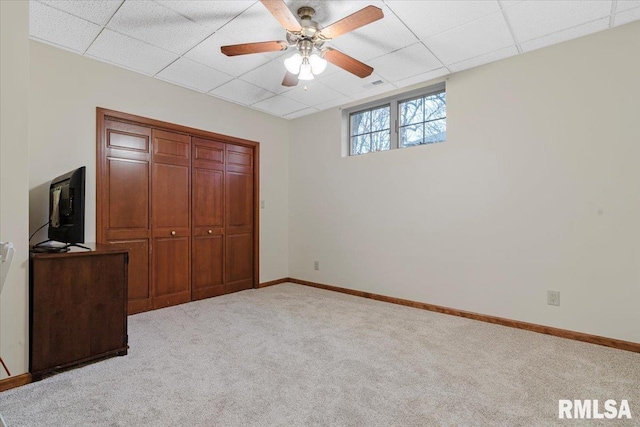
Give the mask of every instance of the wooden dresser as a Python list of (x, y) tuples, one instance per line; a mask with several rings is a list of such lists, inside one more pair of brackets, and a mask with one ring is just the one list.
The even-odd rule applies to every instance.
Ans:
[(30, 323), (29, 370), (37, 381), (47, 372), (111, 355), (125, 355), (127, 351), (127, 303), (128, 251), (107, 245), (88, 244), (93, 250), (73, 249), (66, 253), (30, 253)]

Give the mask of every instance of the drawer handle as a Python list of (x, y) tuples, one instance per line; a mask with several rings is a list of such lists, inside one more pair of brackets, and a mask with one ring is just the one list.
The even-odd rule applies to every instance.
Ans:
[(208, 234), (212, 234), (212, 230), (210, 228), (208, 231)]
[(174, 236), (176, 235), (176, 231), (171, 231), (171, 235)]

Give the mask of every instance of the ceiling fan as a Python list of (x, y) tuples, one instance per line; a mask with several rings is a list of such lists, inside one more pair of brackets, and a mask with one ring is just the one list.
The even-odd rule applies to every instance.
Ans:
[(307, 6), (299, 8), (297, 12), (300, 22), (288, 8), (284, 0), (261, 0), (261, 2), (286, 30), (286, 40), (249, 43), (222, 46), (221, 50), (224, 55), (231, 56), (279, 51), (294, 47), (298, 50), (294, 55), (284, 61), (287, 71), (281, 85), (290, 87), (297, 85), (299, 80), (311, 80), (326, 68), (327, 61), (361, 78), (367, 77), (373, 72), (373, 68), (335, 49), (324, 45), (327, 41), (383, 18), (384, 14), (380, 8), (370, 5), (324, 28), (320, 28), (317, 22), (312, 20), (315, 10)]

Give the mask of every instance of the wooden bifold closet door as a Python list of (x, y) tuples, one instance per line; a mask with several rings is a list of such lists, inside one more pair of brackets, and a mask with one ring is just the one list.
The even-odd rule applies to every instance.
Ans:
[(152, 268), (153, 293), (152, 308), (159, 308), (190, 301), (191, 297), (190, 272), (191, 208), (190, 204), (191, 182), (191, 140), (190, 136), (153, 129), (152, 133), (153, 149), (153, 160), (151, 185), (152, 201)]
[(192, 174), (193, 180), (192, 191), (193, 229), (192, 296), (194, 300), (225, 294), (224, 285), (224, 192), (225, 168), (225, 144), (200, 138), (193, 138), (192, 152), (193, 156), (193, 165)]
[(130, 255), (129, 274), (128, 310), (130, 314), (256, 287), (258, 282), (258, 258), (257, 163), (259, 147), (257, 143), (98, 108), (97, 209), (97, 242), (128, 249)]

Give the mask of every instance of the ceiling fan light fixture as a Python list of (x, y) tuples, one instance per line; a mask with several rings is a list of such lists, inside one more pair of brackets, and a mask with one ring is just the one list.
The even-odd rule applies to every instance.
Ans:
[(290, 57), (286, 59), (285, 58), (284, 64), (287, 71), (293, 74), (297, 74), (300, 72), (302, 63), (303, 63), (303, 59), (301, 55), (298, 53), (296, 53)]
[(306, 58), (305, 57), (300, 68), (300, 71), (298, 75), (298, 79), (301, 80), (312, 80), (314, 79), (314, 75), (312, 71), (312, 67), (309, 62), (310, 61)]
[(313, 75), (318, 75), (322, 73), (326, 68), (327, 66), (327, 62), (325, 59), (314, 53), (309, 58), (309, 63), (311, 67)]

